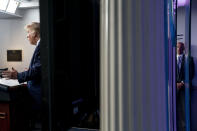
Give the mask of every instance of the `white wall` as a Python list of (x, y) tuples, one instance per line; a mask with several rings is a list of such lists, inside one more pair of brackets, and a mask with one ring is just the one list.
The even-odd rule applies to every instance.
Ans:
[[(8, 67), (10, 70), (12, 66), (13, 67), (20, 72), (24, 70), (24, 68), (28, 68), (32, 56), (35, 48), (35, 46), (31, 45), (30, 44), (27, 39), (26, 37), (27, 35), (25, 29), (24, 31), (24, 26), (27, 24), (31, 23), (33, 21), (39, 22), (40, 21), (39, 14), (39, 10), (38, 8), (36, 9), (22, 9), (18, 12), (23, 16), (22, 18), (12, 19), (0, 19), (0, 63), (0, 68), (3, 68)], [(22, 62), (7, 62), (7, 50), (14, 50), (16, 49), (22, 49)]]

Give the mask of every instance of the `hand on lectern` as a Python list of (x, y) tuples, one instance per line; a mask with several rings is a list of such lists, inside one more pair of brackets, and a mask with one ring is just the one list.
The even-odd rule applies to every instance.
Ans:
[(2, 74), (3, 78), (10, 79), (17, 79), (17, 74), (18, 74), (17, 70), (15, 70), (12, 66), (12, 71), (3, 71)]

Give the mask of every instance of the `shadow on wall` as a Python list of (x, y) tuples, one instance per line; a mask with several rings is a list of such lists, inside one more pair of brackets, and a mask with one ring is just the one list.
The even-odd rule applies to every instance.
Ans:
[(192, 45), (191, 48), (191, 56), (193, 57), (195, 66), (195, 72), (194, 77), (192, 81), (192, 85), (196, 88), (197, 88), (197, 45)]

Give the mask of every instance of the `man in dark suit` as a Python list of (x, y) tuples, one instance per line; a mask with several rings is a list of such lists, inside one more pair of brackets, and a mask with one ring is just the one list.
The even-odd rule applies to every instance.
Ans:
[[(185, 123), (185, 64), (186, 58), (184, 52), (185, 48), (184, 43), (180, 42), (178, 42), (177, 45), (177, 63), (176, 84), (177, 88), (176, 95), (176, 104), (177, 122), (177, 131), (185, 131), (186, 124)], [(192, 57), (190, 57), (189, 60), (189, 71), (190, 87), (191, 85), (191, 80), (193, 79), (194, 75), (194, 62)]]
[(29, 100), (30, 100), (32, 110), (34, 111), (32, 112), (40, 112), (41, 104), (41, 71), (40, 52), (40, 24), (36, 22), (32, 22), (31, 24), (25, 26), (25, 30), (27, 31), (27, 38), (31, 44), (36, 46), (35, 50), (30, 63), (29, 67), (26, 71), (18, 73), (13, 67), (11, 71), (4, 71), (2, 74), (3, 77), (10, 79), (18, 79), (19, 84), (20, 83), (27, 82), (27, 85), (30, 96), (31, 96)]

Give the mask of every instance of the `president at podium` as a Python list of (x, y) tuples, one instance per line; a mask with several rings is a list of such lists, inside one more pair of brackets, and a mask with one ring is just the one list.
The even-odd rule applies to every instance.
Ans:
[[(13, 67), (11, 71), (6, 71), (2, 72), (2, 76), (5, 78), (12, 79), (17, 79), (19, 83), (27, 82), (28, 90), (31, 97), (31, 99), (30, 99), (32, 104), (31, 105), (33, 111), (31, 112), (38, 112), (38, 114), (40, 113), (41, 103), (41, 71), (40, 52), (40, 24), (36, 22), (32, 22), (31, 24), (25, 26), (25, 30), (27, 31), (27, 38), (31, 45), (35, 45), (36, 47), (31, 60), (29, 67), (26, 71), (22, 72), (17, 72)], [(36, 116), (34, 113), (32, 116)]]

